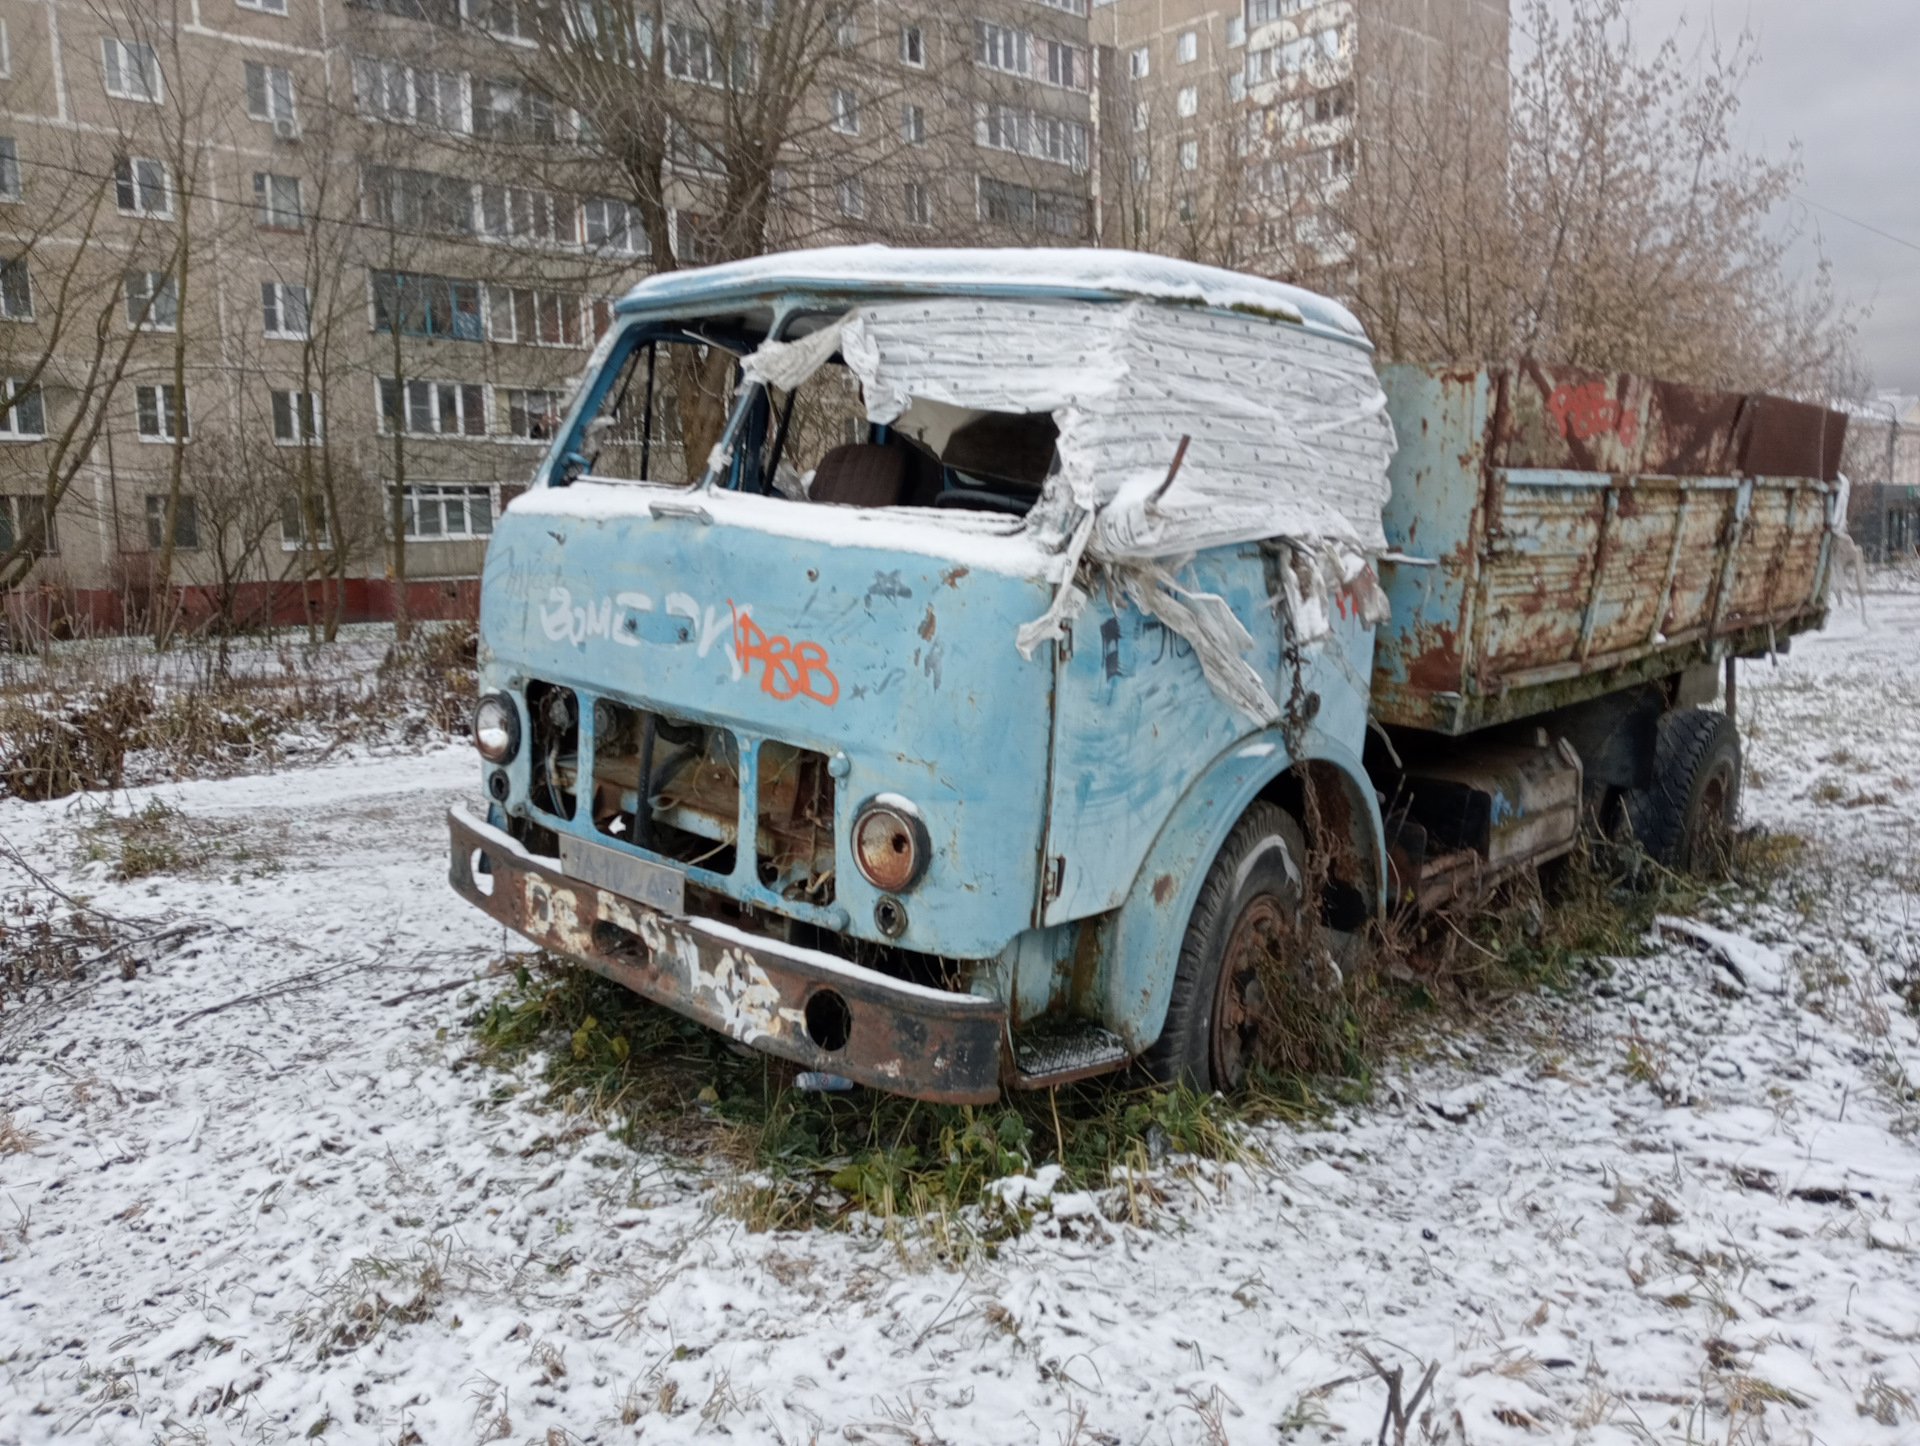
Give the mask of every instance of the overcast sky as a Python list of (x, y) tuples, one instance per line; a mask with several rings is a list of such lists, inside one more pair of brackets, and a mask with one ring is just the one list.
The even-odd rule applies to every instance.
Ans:
[[(1861, 348), (1876, 385), (1920, 394), (1920, 4), (1915, 0), (1639, 0), (1635, 36), (1649, 47), (1684, 23), (1688, 46), (1715, 27), (1725, 40), (1748, 28), (1757, 36), (1760, 60), (1743, 93), (1742, 123), (1750, 149), (1781, 157), (1798, 141), (1804, 172), (1792, 218), (1818, 239), (1842, 294), (1873, 311), (1861, 325)], [(1800, 249), (1801, 265), (1811, 262), (1812, 248)]]

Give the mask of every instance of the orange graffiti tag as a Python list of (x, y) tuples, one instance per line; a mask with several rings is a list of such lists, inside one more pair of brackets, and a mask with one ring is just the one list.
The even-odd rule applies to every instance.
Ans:
[(828, 655), (823, 646), (813, 642), (790, 643), (789, 638), (779, 635), (769, 638), (750, 616), (739, 611), (729, 599), (733, 620), (735, 654), (749, 677), (754, 662), (763, 663), (762, 690), (780, 701), (803, 695), (830, 707), (837, 702), (839, 687), (836, 675), (827, 667)]

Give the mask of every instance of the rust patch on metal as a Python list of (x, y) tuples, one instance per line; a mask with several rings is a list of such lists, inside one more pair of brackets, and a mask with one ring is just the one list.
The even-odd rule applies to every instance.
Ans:
[(918, 629), (918, 634), (923, 640), (930, 641), (934, 638), (936, 627), (936, 618), (933, 608), (929, 605), (924, 618)]
[(1171, 874), (1162, 874), (1155, 879), (1152, 886), (1152, 896), (1156, 905), (1165, 905), (1172, 894), (1175, 886), (1175, 880)]
[(969, 574), (970, 569), (965, 566), (960, 565), (941, 573), (941, 579), (944, 584), (950, 587), (957, 587), (959, 581)]

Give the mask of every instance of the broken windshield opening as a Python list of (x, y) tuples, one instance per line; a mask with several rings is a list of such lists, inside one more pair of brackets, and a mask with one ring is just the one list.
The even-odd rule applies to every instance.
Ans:
[[(904, 507), (1026, 517), (1059, 464), (1057, 426), (1051, 413), (983, 409), (914, 396), (890, 425), (870, 423), (860, 382), (837, 354), (791, 390), (743, 381), (740, 361), (766, 335), (728, 318), (649, 326), (615, 357), (614, 374), (569, 458), (570, 475), (686, 488), (700, 482), (714, 459), (722, 463), (716, 486), (804, 503), (885, 508)], [(785, 329), (787, 337), (807, 334), (826, 318), (804, 314)]]
[(649, 482), (669, 486), (689, 486), (699, 481), (739, 397), (739, 357), (757, 345), (764, 335), (719, 321), (649, 329), (635, 338), (615, 364), (615, 374), (579, 435), (572, 476), (584, 472), (596, 480)]
[(869, 423), (859, 382), (835, 359), (789, 392), (767, 387), (748, 402), (748, 454), (733, 474), (737, 486), (815, 504), (981, 511), (1023, 517), (1032, 508), (1057, 461), (1057, 428), (1050, 413), (1017, 413), (971, 409), (918, 398), (889, 426)]

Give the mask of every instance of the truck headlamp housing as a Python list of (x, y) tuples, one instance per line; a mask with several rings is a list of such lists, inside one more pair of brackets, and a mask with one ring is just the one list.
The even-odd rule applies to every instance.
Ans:
[(924, 875), (930, 852), (927, 831), (918, 811), (908, 800), (893, 794), (880, 794), (860, 808), (852, 826), (852, 850), (856, 866), (868, 882), (885, 893), (896, 894), (911, 888)]
[(517, 754), (520, 744), (521, 726), (518, 712), (512, 700), (504, 694), (490, 694), (481, 698), (475, 707), (472, 719), (472, 729), (475, 746), (485, 761), (498, 765), (511, 761)]

